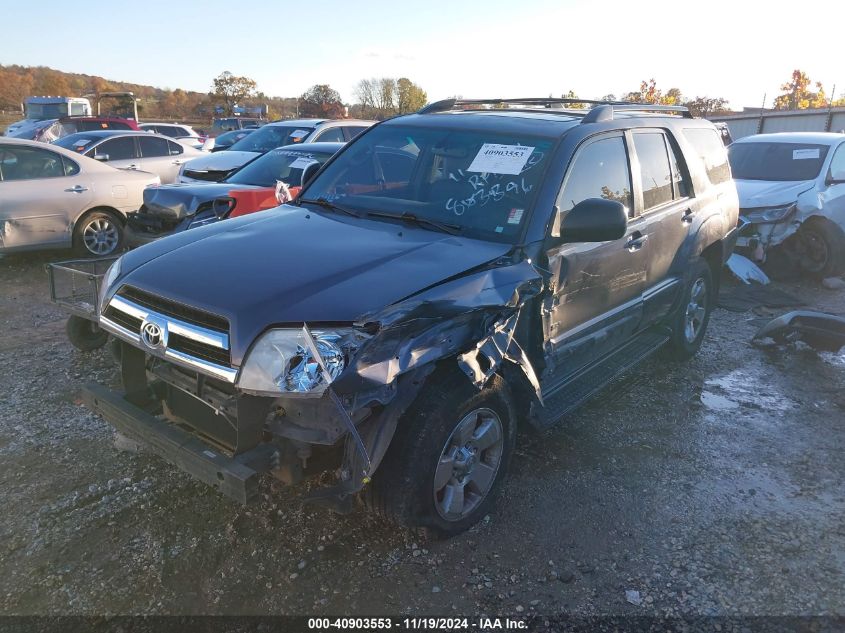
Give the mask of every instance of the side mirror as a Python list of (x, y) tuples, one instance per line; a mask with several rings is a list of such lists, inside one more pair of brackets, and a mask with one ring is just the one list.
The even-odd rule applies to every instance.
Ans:
[(565, 213), (557, 209), (552, 232), (552, 237), (559, 237), (562, 243), (589, 242), (603, 242), (623, 238), (627, 230), (628, 211), (624, 205), (618, 201), (599, 198), (590, 198), (577, 203), (572, 209)]
[(107, 154), (94, 154), (93, 158), (98, 161), (105, 162), (109, 161), (109, 155)]
[(302, 173), (301, 180), (301, 186), (305, 186), (314, 176), (319, 169), (321, 165), (315, 162), (310, 164), (306, 166)]

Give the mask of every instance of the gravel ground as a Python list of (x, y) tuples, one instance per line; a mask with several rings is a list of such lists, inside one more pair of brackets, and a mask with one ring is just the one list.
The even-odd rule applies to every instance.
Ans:
[[(686, 364), (647, 363), (549, 433), (520, 435), (516, 458), (496, 511), (470, 532), (448, 541), (423, 542), (360, 511), (343, 517), (300, 504), (301, 491), (266, 480), (261, 503), (242, 509), (150, 454), (118, 451), (110, 427), (79, 404), (79, 388), (88, 381), (115, 383), (115, 365), (107, 352), (78, 353), (64, 335), (65, 315), (49, 302), (44, 264), (64, 253), (0, 258), (0, 552), (0, 614), (352, 614), (647, 615), (809, 615), (845, 613), (845, 501), (843, 479), (845, 355), (817, 354), (805, 346), (759, 348), (749, 345), (759, 316), (716, 310), (701, 354)], [(783, 287), (817, 308), (845, 313), (845, 293), (806, 284)]]

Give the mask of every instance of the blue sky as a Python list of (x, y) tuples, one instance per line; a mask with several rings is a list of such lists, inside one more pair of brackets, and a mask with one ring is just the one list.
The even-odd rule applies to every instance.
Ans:
[(679, 87), (685, 95), (723, 96), (735, 107), (760, 105), (766, 92), (769, 104), (794, 67), (800, 68), (838, 94), (845, 92), (845, 71), (842, 49), (845, 1), (813, 0), (781, 4), (718, 0), (700, 3), (600, 0), (488, 0), (484, 2), (427, 1), (324, 2), (151, 0), (133, 5), (95, 0), (76, 5), (50, 0), (39, 0), (37, 13), (22, 12), (0, 27), (0, 64), (46, 65), (62, 70), (163, 87), (208, 91), (212, 78), (224, 70), (252, 77), (267, 95), (296, 96), (315, 83), (329, 83), (349, 102), (358, 79), (380, 76), (406, 76), (422, 86), (433, 100), (458, 94), (465, 97), (557, 96), (571, 89), (584, 98), (635, 90), (640, 80), (654, 77), (661, 88)]

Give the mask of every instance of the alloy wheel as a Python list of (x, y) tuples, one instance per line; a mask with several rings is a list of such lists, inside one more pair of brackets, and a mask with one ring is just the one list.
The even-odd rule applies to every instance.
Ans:
[(82, 232), (83, 242), (87, 250), (94, 255), (105, 255), (109, 254), (115, 250), (119, 242), (119, 231), (114, 221), (106, 217), (95, 217), (86, 224)]
[(707, 287), (704, 279), (700, 277), (695, 280), (691, 288), (689, 300), (685, 313), (684, 328), (684, 334), (688, 343), (694, 342), (701, 332), (706, 314), (707, 296)]

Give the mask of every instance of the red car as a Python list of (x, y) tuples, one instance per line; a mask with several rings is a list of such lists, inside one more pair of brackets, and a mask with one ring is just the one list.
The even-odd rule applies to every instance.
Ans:
[(105, 116), (95, 116), (73, 117), (69, 116), (50, 121), (44, 121), (45, 125), (37, 130), (33, 140), (45, 142), (52, 142), (66, 136), (79, 132), (88, 132), (98, 130), (112, 130), (141, 131), (136, 120), (130, 119)]

